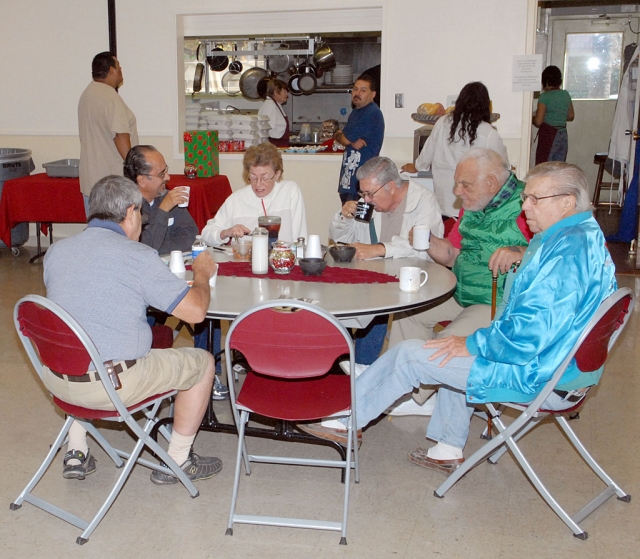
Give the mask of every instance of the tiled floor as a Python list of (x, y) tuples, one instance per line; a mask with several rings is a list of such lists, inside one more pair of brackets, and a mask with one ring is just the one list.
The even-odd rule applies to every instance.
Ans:
[[(158, 487), (150, 483), (148, 470), (138, 466), (115, 504), (84, 547), (74, 544), (79, 530), (27, 504), (13, 513), (8, 507), (40, 463), (62, 420), (37, 382), (14, 332), (11, 315), (15, 301), (26, 293), (43, 293), (42, 264), (28, 265), (29, 249), (14, 258), (7, 249), (0, 249), (0, 323), (4, 326), (0, 341), (0, 414), (2, 421), (0, 440), (0, 558), (117, 557), (209, 557), (312, 558), (321, 557), (476, 558), (529, 557), (636, 558), (640, 547), (640, 447), (635, 439), (640, 425), (640, 350), (637, 342), (640, 313), (639, 304), (628, 329), (611, 357), (603, 382), (585, 406), (574, 426), (595, 456), (626, 491), (637, 497), (628, 504), (611, 499), (583, 523), (589, 534), (588, 540), (579, 542), (539, 497), (508, 454), (496, 465), (481, 464), (440, 500), (432, 492), (444, 479), (440, 474), (423, 470), (406, 460), (407, 452), (425, 444), (425, 418), (383, 418), (365, 432), (361, 453), (361, 484), (353, 485), (349, 519), (348, 546), (338, 546), (338, 533), (237, 525), (233, 537), (224, 536), (232, 487), (232, 465), (237, 439), (232, 435), (201, 433), (195, 443), (198, 452), (220, 456), (226, 465), (220, 475), (199, 485), (201, 496), (193, 501), (180, 486)], [(295, 511), (338, 519), (340, 514), (342, 489), (337, 471), (255, 464), (252, 475), (242, 478), (238, 512), (259, 511), (286, 515)], [(554, 424), (545, 424), (529, 435), (522, 445), (541, 476), (555, 492), (556, 497), (574, 512), (601, 489), (599, 483), (568, 447)], [(62, 480), (60, 456), (43, 483), (39, 494), (53, 496), (79, 511), (90, 511), (118, 473), (103, 453), (96, 449), (99, 470), (82, 482)], [(333, 451), (317, 448), (293, 448), (292, 444), (278, 443), (282, 451), (330, 456)], [(466, 454), (479, 447), (482, 423), (474, 418)], [(625, 276), (619, 282), (640, 292), (640, 279)], [(251, 451), (266, 450), (273, 443), (249, 439)], [(114, 430), (107, 436), (114, 441), (127, 440), (124, 431)], [(215, 403), (221, 415), (228, 417), (228, 403)]]

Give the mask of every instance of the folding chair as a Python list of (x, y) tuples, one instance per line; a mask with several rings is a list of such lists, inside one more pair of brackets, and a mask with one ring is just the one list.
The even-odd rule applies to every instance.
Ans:
[[(227, 534), (233, 536), (233, 523), (239, 523), (341, 531), (340, 544), (346, 545), (347, 520), (351, 467), (355, 468), (355, 482), (359, 481), (355, 407), (354, 344), (347, 330), (328, 312), (303, 302), (278, 299), (260, 304), (240, 315), (232, 324), (226, 338), (225, 351), (230, 392), (234, 418), (238, 429), (238, 444), (233, 492)], [(247, 476), (251, 473), (250, 462), (341, 468), (344, 473), (344, 502), (342, 522), (236, 514), (236, 508), (243, 457)], [(315, 421), (328, 416), (347, 416), (348, 440), (345, 460), (333, 460), (248, 454), (245, 442), (245, 429), (251, 413), (284, 421), (298, 422)], [(236, 395), (231, 364), (231, 349), (241, 352), (250, 366), (240, 392)], [(345, 354), (349, 356), (351, 375), (330, 371), (337, 358)]]
[[(626, 325), (632, 311), (635, 297), (629, 288), (621, 288), (604, 301), (586, 327), (568, 355), (536, 398), (529, 404), (499, 403), (485, 405), (500, 433), (477, 451), (449, 476), (447, 480), (434, 491), (435, 497), (441, 497), (470, 470), (486, 458), (493, 465), (507, 450), (511, 451), (529, 479), (546, 502), (572, 531), (575, 537), (584, 540), (589, 534), (580, 527), (579, 523), (615, 494), (620, 501), (629, 502), (630, 498), (606, 473), (589, 453), (570, 426), (564, 415), (572, 412), (581, 407), (586, 398), (586, 393), (576, 401), (574, 406), (560, 411), (544, 410), (544, 403), (557, 385), (570, 363), (575, 358), (578, 368), (584, 372), (595, 371), (604, 365), (610, 350)], [(517, 443), (518, 440), (548, 416), (553, 417), (575, 449), (591, 469), (607, 487), (580, 510), (571, 516), (562, 508), (539, 478)], [(507, 427), (503, 421), (497, 406), (506, 406), (522, 413)]]
[[(148, 434), (158, 420), (156, 416), (162, 402), (176, 394), (175, 390), (152, 396), (130, 407), (126, 408), (112, 385), (96, 347), (82, 327), (63, 309), (48, 299), (35, 295), (28, 295), (16, 303), (14, 310), (14, 323), (21, 341), (39, 377), (43, 379), (43, 366), (60, 373), (72, 376), (84, 375), (92, 362), (102, 383), (114, 406), (115, 411), (103, 411), (72, 405), (53, 395), (53, 402), (68, 416), (40, 467), (16, 500), (10, 506), (11, 510), (18, 510), (25, 501), (83, 530), (75, 543), (84, 544), (112, 505), (136, 463), (177, 477), (193, 498), (197, 497), (199, 492), (178, 465)], [(46, 472), (60, 449), (67, 441), (67, 435), (74, 420), (79, 422), (104, 450), (118, 468), (124, 467), (109, 495), (91, 520), (86, 521), (63, 509), (36, 496), (32, 492)], [(137, 440), (131, 453), (113, 448), (92, 424), (94, 420), (124, 422)], [(139, 457), (146, 445), (166, 466)], [(143, 428), (131, 415), (139, 411), (147, 417)]]

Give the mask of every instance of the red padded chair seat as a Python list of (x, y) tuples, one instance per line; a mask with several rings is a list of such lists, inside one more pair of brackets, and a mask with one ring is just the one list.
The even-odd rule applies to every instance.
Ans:
[(311, 379), (297, 380), (275, 378), (265, 376), (249, 371), (237, 399), (238, 405), (243, 406), (259, 414), (278, 419), (289, 421), (299, 421), (316, 420), (350, 408), (350, 393), (349, 376), (342, 374), (329, 374)]
[[(104, 419), (116, 417), (119, 415), (117, 411), (113, 410), (97, 410), (74, 405), (61, 400), (55, 396), (53, 398), (55, 404), (68, 414), (88, 420)], [(161, 398), (173, 391), (173, 389), (164, 393), (151, 396), (140, 402), (126, 408), (130, 411), (130, 412), (142, 406), (159, 398)]]

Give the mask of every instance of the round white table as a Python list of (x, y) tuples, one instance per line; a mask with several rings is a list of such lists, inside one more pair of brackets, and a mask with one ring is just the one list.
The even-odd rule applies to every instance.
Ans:
[[(311, 299), (336, 317), (348, 328), (365, 328), (375, 316), (422, 308), (429, 308), (440, 304), (452, 295), (456, 285), (454, 273), (442, 266), (416, 257), (393, 259), (354, 260), (349, 263), (335, 263), (327, 254), (328, 266), (334, 266), (375, 271), (398, 277), (402, 266), (415, 266), (426, 269), (429, 281), (416, 292), (402, 292), (398, 282), (353, 284), (298, 281), (289, 280), (286, 275), (279, 279), (270, 279), (265, 276), (243, 277), (218, 276), (215, 288), (211, 290), (211, 299), (207, 315), (208, 319), (232, 320), (241, 313), (258, 303), (278, 298)], [(232, 257), (220, 252), (212, 252), (217, 262), (233, 261)]]

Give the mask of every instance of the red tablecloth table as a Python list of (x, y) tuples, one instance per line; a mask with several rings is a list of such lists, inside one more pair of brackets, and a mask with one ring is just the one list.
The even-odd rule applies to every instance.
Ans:
[[(7, 246), (11, 246), (11, 228), (22, 222), (49, 223), (86, 223), (83, 199), (77, 178), (54, 178), (42, 173), (19, 178), (5, 181), (0, 202), (0, 238)], [(169, 188), (182, 185), (190, 185), (190, 201), (188, 209), (200, 231), (205, 226), (208, 219), (212, 218), (226, 199), (231, 193), (231, 186), (226, 176), (220, 176), (204, 178), (188, 179), (182, 175), (172, 176)]]
[(201, 232), (208, 220), (215, 216), (217, 212), (228, 196), (232, 193), (231, 186), (227, 177), (223, 175), (202, 178), (188, 179), (183, 175), (172, 175), (170, 181), (167, 186), (170, 189), (180, 186), (190, 186), (190, 197), (188, 209), (198, 227)]

